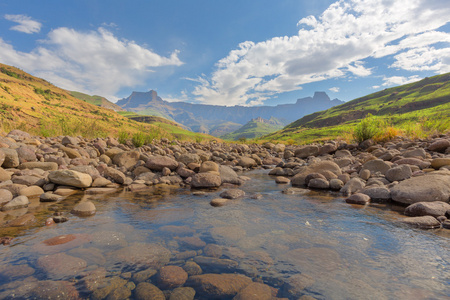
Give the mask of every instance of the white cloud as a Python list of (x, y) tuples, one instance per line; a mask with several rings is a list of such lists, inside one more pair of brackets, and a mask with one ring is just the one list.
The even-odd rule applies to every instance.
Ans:
[(333, 87), (329, 89), (331, 92), (335, 92), (336, 93), (340, 91), (340, 88), (338, 87)]
[(0, 60), (4, 63), (20, 67), (61, 87), (66, 89), (101, 95), (113, 99), (118, 99), (114, 96), (121, 88), (136, 86), (143, 83), (147, 75), (157, 67), (168, 66), (179, 66), (183, 64), (178, 57), (178, 51), (174, 51), (170, 56), (164, 57), (131, 41), (121, 40), (104, 28), (100, 28), (96, 31), (82, 32), (62, 27), (50, 32), (46, 40), (42, 41), (40, 46), (28, 53), (18, 51), (0, 38)]
[[(356, 76), (369, 76), (373, 70), (364, 66), (366, 58), (381, 58), (388, 55), (396, 55), (393, 67), (409, 70), (432, 70), (438, 73), (447, 71), (449, 64), (449, 49), (439, 45), (440, 49), (429, 47), (437, 43), (448, 40), (448, 34), (435, 31), (449, 21), (450, 7), (437, 0), (342, 0), (333, 4), (318, 18), (311, 16), (301, 19), (297, 24), (300, 28), (297, 35), (286, 37), (277, 37), (258, 43), (247, 41), (242, 43), (216, 64), (216, 69), (209, 78), (203, 76), (195, 80), (200, 81), (193, 92), (197, 100), (204, 103), (227, 105), (248, 105), (262, 102), (274, 94), (301, 89), (301, 85), (312, 82), (351, 75)], [(425, 49), (432, 52), (434, 59), (427, 53)], [(426, 67), (419, 67), (422, 62)]]
[[(381, 85), (384, 86), (402, 85), (410, 83), (415, 82), (421, 79), (418, 75), (414, 75), (412, 76), (407, 77), (403, 76), (398, 76), (384, 77), (383, 79), (384, 83)], [(375, 86), (372, 88), (379, 88), (379, 86), (375, 87)]]
[(22, 32), (29, 34), (36, 33), (40, 32), (40, 31), (42, 24), (38, 22), (33, 20), (29, 17), (24, 15), (13, 15), (8, 14), (4, 15), (5, 20), (6, 19), (13, 22), (18, 23), (18, 25), (13, 26), (9, 29)]

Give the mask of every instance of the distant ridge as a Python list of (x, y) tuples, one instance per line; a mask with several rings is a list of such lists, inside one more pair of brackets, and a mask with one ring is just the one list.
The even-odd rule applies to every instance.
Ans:
[(236, 141), (242, 139), (251, 139), (256, 138), (272, 133), (281, 129), (289, 122), (283, 122), (283, 121), (272, 117), (269, 120), (259, 117), (254, 119), (253, 119), (237, 130), (231, 133), (221, 136), (222, 139), (232, 140)]
[[(148, 92), (133, 92), (129, 97), (119, 100), (116, 104), (125, 109), (131, 111), (144, 115), (152, 115), (161, 116), (185, 125), (193, 131), (198, 132), (213, 133), (213, 128), (217, 128), (218, 124), (227, 123), (231, 122), (235, 124), (245, 124), (252, 119), (260, 117), (268, 120), (273, 117), (279, 119), (284, 119), (289, 121), (293, 121), (298, 119), (305, 115), (318, 111), (324, 110), (345, 102), (337, 99), (331, 100), (325, 92), (316, 92), (313, 97), (299, 98), (295, 104), (285, 104), (274, 106), (258, 106), (254, 107), (234, 106), (230, 107), (213, 105), (198, 104), (194, 104), (183, 102), (167, 102), (157, 95), (156, 91), (152, 90)], [(235, 129), (232, 125), (230, 128)]]

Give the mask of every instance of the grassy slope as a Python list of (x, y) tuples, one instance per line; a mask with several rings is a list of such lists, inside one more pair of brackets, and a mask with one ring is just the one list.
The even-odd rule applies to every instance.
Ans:
[(369, 113), (382, 119), (392, 126), (407, 132), (419, 122), (426, 127), (434, 127), (439, 131), (449, 130), (450, 126), (450, 73), (427, 78), (414, 83), (388, 89), (359, 98), (329, 109), (306, 116), (290, 124), (281, 131), (262, 137), (269, 140), (292, 140), (302, 143), (324, 140), (340, 137), (347, 138), (357, 123)]
[[(45, 136), (68, 135), (81, 135), (87, 137), (103, 137), (110, 136), (117, 137), (121, 131), (132, 134), (139, 132), (152, 132), (155, 138), (167, 137), (193, 140), (192, 133), (178, 128), (176, 133), (172, 134), (169, 128), (163, 128), (151, 124), (139, 123), (117, 113), (112, 110), (96, 106), (76, 98), (71, 95), (66, 91), (57, 87), (42, 79), (30, 75), (16, 68), (2, 64), (0, 64), (0, 131), (8, 132), (13, 129), (20, 129), (38, 135)], [(210, 136), (201, 135), (202, 139), (214, 139)]]
[(266, 135), (283, 128), (283, 125), (279, 125), (271, 124), (264, 123), (252, 120), (246, 124), (239, 129), (231, 133), (221, 136), (221, 138), (229, 140), (238, 140), (242, 138), (249, 139), (257, 138)]

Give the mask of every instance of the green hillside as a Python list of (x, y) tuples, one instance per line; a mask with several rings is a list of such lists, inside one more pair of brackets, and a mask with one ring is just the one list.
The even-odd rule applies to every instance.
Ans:
[(285, 124), (281, 121), (275, 118), (271, 118), (270, 120), (266, 120), (261, 118), (253, 119), (243, 126), (237, 130), (231, 133), (221, 136), (223, 139), (236, 141), (242, 139), (252, 139), (260, 137), (274, 132), (283, 128)]
[(438, 132), (444, 132), (450, 130), (450, 73), (423, 79), (409, 84), (387, 89), (356, 99), (335, 107), (308, 115), (290, 124), (282, 130), (263, 137), (268, 140), (292, 140), (298, 143), (326, 140), (341, 137), (349, 139), (356, 125), (364, 118), (370, 114), (374, 116), (373, 119), (392, 131), (396, 131), (400, 134), (417, 137)]
[(125, 111), (121, 107), (111, 102), (104, 97), (96, 95), (92, 96), (80, 92), (74, 91), (70, 91), (69, 93), (74, 97), (78, 99), (82, 100), (88, 103), (98, 106), (110, 109), (117, 111)]
[[(59, 88), (40, 78), (35, 77), (11, 66), (0, 64), (0, 135), (14, 129), (19, 129), (39, 136), (78, 135), (91, 138), (109, 136), (114, 137), (127, 136), (131, 139), (135, 135), (145, 136), (147, 138), (175, 138), (193, 141), (197, 141), (201, 139), (215, 140), (215, 137), (193, 133), (171, 124), (159, 125), (164, 122), (160, 119), (152, 123), (142, 123), (121, 115), (113, 110), (98, 106), (72, 96), (68, 91)], [(83, 96), (80, 92), (77, 96)]]

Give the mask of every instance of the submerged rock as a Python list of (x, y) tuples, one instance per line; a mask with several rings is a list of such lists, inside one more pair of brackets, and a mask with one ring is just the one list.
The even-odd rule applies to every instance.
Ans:
[(197, 293), (201, 296), (206, 297), (209, 299), (221, 299), (235, 296), (242, 290), (253, 282), (249, 277), (243, 275), (237, 274), (204, 274), (202, 275), (191, 276), (186, 283), (187, 286), (194, 288)]

